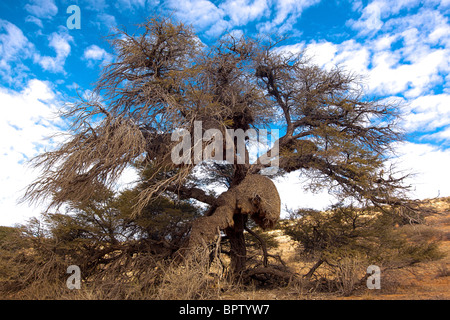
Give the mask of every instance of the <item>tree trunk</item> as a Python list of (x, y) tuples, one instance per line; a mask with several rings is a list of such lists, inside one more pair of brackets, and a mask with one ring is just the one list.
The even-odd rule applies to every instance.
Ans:
[(239, 214), (235, 214), (233, 218), (234, 222), (234, 227), (230, 228), (226, 228), (225, 231), (230, 241), (230, 252), (231, 264), (232, 276), (235, 278), (240, 276), (241, 272), (245, 270), (246, 262), (246, 246), (245, 242), (244, 231), (245, 225), (247, 221), (247, 215)]
[(258, 175), (250, 175), (245, 177), (241, 170), (235, 170), (238, 174), (234, 176), (233, 183), (229, 189), (218, 197), (212, 210), (205, 216), (198, 218), (193, 222), (191, 232), (187, 246), (187, 252), (192, 250), (200, 246), (207, 246), (212, 243), (218, 234), (218, 230), (224, 230), (230, 241), (231, 273), (232, 277), (239, 277), (246, 267), (246, 245), (244, 236), (244, 232), (247, 220), (249, 216), (262, 228), (264, 229), (273, 227), (280, 215), (280, 200), (277, 189), (273, 183), (269, 178)]
[[(230, 253), (232, 277), (235, 279), (238, 279), (241, 273), (245, 270), (246, 264), (246, 245), (245, 241), (244, 232), (245, 227), (248, 217), (246, 214), (241, 214), (240, 210), (236, 210), (233, 217), (234, 225), (233, 227), (226, 228), (225, 232), (229, 238), (230, 244)], [(235, 167), (232, 181), (230, 186), (237, 186), (242, 183), (246, 176), (248, 169), (248, 165), (238, 164)]]
[(309, 279), (311, 278), (314, 273), (325, 261), (321, 259), (319, 259), (315, 264), (308, 272), (308, 273), (303, 276), (304, 278)]

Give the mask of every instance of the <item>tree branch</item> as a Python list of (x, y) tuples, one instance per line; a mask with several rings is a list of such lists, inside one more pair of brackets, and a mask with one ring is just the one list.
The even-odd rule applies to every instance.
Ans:
[(216, 203), (217, 199), (213, 196), (206, 194), (206, 192), (201, 189), (194, 187), (191, 188), (183, 186), (169, 186), (166, 188), (166, 192), (167, 191), (177, 194), (180, 199), (188, 199), (192, 198), (204, 203), (214, 206)]
[(263, 263), (264, 267), (267, 267), (268, 263), (268, 256), (267, 247), (265, 242), (261, 237), (246, 226), (244, 226), (244, 229), (250, 234), (254, 237), (260, 242), (263, 253)]

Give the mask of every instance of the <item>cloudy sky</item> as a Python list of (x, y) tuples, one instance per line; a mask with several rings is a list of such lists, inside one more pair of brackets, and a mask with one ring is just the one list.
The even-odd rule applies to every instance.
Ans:
[[(285, 50), (297, 51), (305, 50), (315, 63), (325, 68), (340, 65), (365, 76), (367, 95), (402, 102), (402, 125), (407, 133), (407, 141), (397, 147), (398, 156), (395, 160), (403, 170), (417, 173), (410, 181), (414, 186), (413, 196), (420, 198), (450, 195), (450, 74), (450, 0), (377, 0), (373, 1), (349, 0), (171, 0), (164, 1), (151, 0), (1, 0), (0, 5), (0, 122), (0, 225), (13, 225), (39, 213), (40, 209), (17, 203), (23, 189), (37, 174), (26, 167), (27, 160), (54, 145), (55, 141), (45, 138), (56, 132), (64, 130), (65, 124), (53, 114), (68, 98), (75, 96), (77, 87), (81, 92), (89, 90), (103, 65), (113, 61), (114, 55), (105, 38), (113, 27), (123, 27), (132, 32), (136, 25), (157, 12), (172, 14), (174, 18), (193, 25), (202, 41), (209, 44), (218, 36), (230, 31), (248, 34), (281, 33), (289, 36), (289, 40), (282, 44)], [(292, 208), (300, 206), (318, 208), (329, 205), (332, 200), (326, 192), (314, 195), (302, 192), (301, 183), (279, 183), (278, 187), (285, 207)], [(67, 22), (72, 13), (67, 7), (76, 4), (80, 9), (80, 29), (69, 29)]]

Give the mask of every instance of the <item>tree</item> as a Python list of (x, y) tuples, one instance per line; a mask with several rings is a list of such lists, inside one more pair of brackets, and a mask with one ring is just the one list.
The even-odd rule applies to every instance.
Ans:
[[(272, 227), (280, 215), (280, 199), (275, 186), (264, 171), (278, 161), (279, 176), (297, 170), (311, 175), (311, 188), (326, 187), (343, 196), (377, 205), (386, 204), (405, 206), (403, 177), (397, 177), (386, 164), (392, 144), (402, 138), (396, 127), (397, 106), (366, 98), (358, 77), (338, 67), (331, 70), (323, 70), (306, 60), (302, 53), (294, 54), (279, 50), (279, 42), (268, 39), (254, 39), (227, 34), (211, 46), (204, 45), (189, 26), (158, 17), (143, 23), (140, 35), (131, 35), (121, 30), (109, 40), (117, 55), (116, 60), (104, 69), (90, 98), (79, 97), (76, 102), (67, 105), (62, 115), (72, 123), (67, 141), (55, 150), (43, 153), (33, 160), (33, 165), (42, 169), (42, 175), (28, 187), (24, 199), (32, 201), (52, 198), (51, 206), (58, 206), (68, 201), (86, 201), (100, 187), (113, 185), (124, 169), (132, 163), (138, 162), (149, 170), (144, 185), (136, 196), (132, 214), (139, 215), (149, 203), (161, 195), (199, 201), (209, 206), (207, 213), (193, 223), (187, 248), (209, 243), (221, 229), (230, 238), (232, 262), (235, 272), (245, 269), (245, 246), (244, 229), (249, 215), (263, 228)], [(259, 155), (257, 161), (250, 163), (249, 150), (250, 139), (247, 135), (239, 148), (239, 142), (231, 144), (203, 135), (209, 131), (226, 138), (229, 130), (268, 129), (272, 132), (276, 128), (283, 134), (268, 151)], [(217, 154), (233, 156), (227, 164), (216, 159), (215, 171), (205, 171), (204, 178), (224, 182), (229, 189), (218, 196), (206, 189), (202, 179), (195, 178), (197, 168), (210, 166), (210, 161), (199, 162), (198, 149), (203, 160), (214, 159)], [(190, 147), (183, 151), (182, 162), (173, 162), (173, 155), (180, 156), (180, 142)], [(195, 140), (199, 122), (203, 139)]]

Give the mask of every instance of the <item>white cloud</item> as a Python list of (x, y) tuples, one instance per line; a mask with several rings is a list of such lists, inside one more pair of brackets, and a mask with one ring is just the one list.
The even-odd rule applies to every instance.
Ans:
[(425, 139), (435, 141), (439, 143), (444, 147), (449, 147), (450, 145), (450, 125), (439, 131), (431, 134), (427, 134), (422, 137)]
[(442, 25), (438, 26), (428, 35), (428, 38), (431, 44), (435, 45), (439, 45), (439, 44), (443, 45), (447, 47), (450, 47), (450, 36), (449, 38), (450, 32), (450, 27), (447, 23)]
[[(22, 90), (13, 90), (0, 87), (0, 105), (3, 109), (0, 121), (0, 135), (3, 137), (0, 142), (0, 225), (12, 226), (17, 223), (23, 223), (28, 219), (38, 215), (46, 209), (45, 204), (37, 206), (22, 203), (18, 204), (18, 200), (22, 197), (26, 187), (38, 177), (39, 171), (30, 169), (27, 163), (31, 158), (45, 151), (50, 150), (63, 141), (64, 137), (60, 136), (47, 139), (56, 134), (65, 132), (67, 124), (55, 114), (62, 104), (60, 93), (55, 90), (50, 82), (34, 79), (30, 79)], [(117, 191), (134, 185), (138, 177), (134, 168), (126, 168), (117, 183)]]
[(399, 37), (396, 35), (392, 35), (386, 34), (388, 35), (382, 35), (376, 39), (373, 43), (373, 47), (375, 52), (381, 52), (385, 50), (390, 50), (393, 43)]
[(297, 17), (300, 16), (303, 10), (319, 2), (319, 0), (283, 0), (276, 2), (276, 13), (275, 18), (273, 22), (278, 25), (286, 21), (289, 15), (293, 15)]
[[(403, 1), (390, 5), (384, 1), (374, 1), (364, 8), (360, 21), (371, 25), (363, 30), (367, 31), (364, 38), (348, 40), (338, 44), (326, 41), (314, 41), (284, 47), (288, 50), (297, 51), (302, 48), (306, 48), (307, 55), (313, 57), (313, 62), (328, 69), (337, 65), (344, 66), (347, 70), (356, 72), (366, 77), (369, 93), (387, 96), (400, 94), (412, 99), (427, 94), (438, 85), (443, 84), (444, 90), (450, 91), (449, 79), (450, 67), (450, 28), (449, 19), (437, 10), (427, 7), (419, 8), (417, 13), (391, 18), (381, 25), (363, 20), (365, 16), (387, 17), (398, 12), (402, 9), (408, 9), (418, 3)], [(380, 31), (379, 33), (368, 35), (370, 30)]]
[(375, 55), (373, 61), (373, 67), (369, 72), (369, 87), (374, 92), (386, 95), (390, 95), (402, 93), (407, 97), (416, 97), (428, 91), (433, 86), (443, 80), (439, 73), (447, 68), (448, 63), (447, 58), (450, 54), (450, 50), (444, 49), (431, 50), (423, 55), (422, 59), (418, 59), (415, 63), (407, 63), (403, 64), (398, 61), (399, 57), (396, 52), (392, 53), (387, 51)]
[(376, 32), (376, 31), (380, 30), (384, 23), (381, 20), (381, 12), (385, 10), (387, 5), (384, 1), (374, 1), (365, 7), (363, 11), (362, 15), (358, 21), (350, 20), (348, 23), (352, 28), (359, 31), (361, 35), (365, 35)]
[(116, 189), (118, 192), (135, 187), (137, 183), (140, 179), (140, 177), (136, 169), (132, 167), (126, 167), (119, 178), (116, 184)]
[(450, 0), (441, 0), (440, 3), (440, 8), (443, 8), (441, 9), (448, 7), (450, 7)]
[(96, 11), (103, 11), (107, 9), (108, 5), (106, 2), (106, 0), (84, 0), (86, 9)]
[(170, 10), (176, 10), (175, 14), (177, 18), (186, 23), (191, 24), (199, 31), (206, 31), (206, 34), (210, 36), (214, 36), (223, 32), (227, 29), (231, 29), (231, 26), (229, 22), (224, 20), (225, 15), (225, 11), (208, 0), (167, 0), (167, 5)]
[(26, 4), (25, 6), (25, 10), (31, 14), (39, 18), (51, 18), (57, 14), (58, 12), (58, 8), (55, 4), (54, 0), (31, 0), (30, 3)]
[(311, 59), (311, 62), (316, 64), (321, 67), (329, 70), (338, 65), (352, 72), (355, 72), (359, 74), (366, 74), (368, 66), (370, 62), (370, 53), (369, 49), (353, 40), (348, 40), (338, 45), (330, 42), (325, 41), (317, 43), (318, 42), (312, 42), (307, 45), (305, 49), (306, 56)]
[(257, 22), (256, 27), (260, 33), (277, 33), (282, 34), (286, 32), (293, 32), (293, 25), (305, 9), (314, 5), (320, 2), (320, 0), (281, 0), (277, 1), (267, 0), (227, 0), (217, 5), (217, 2), (206, 0), (169, 0), (165, 3), (169, 12), (175, 10), (175, 16), (179, 19), (194, 26), (198, 31), (202, 31), (208, 36), (217, 36), (226, 31), (231, 31), (236, 27), (247, 25), (252, 22)]
[(65, 74), (64, 66), (66, 59), (70, 54), (71, 50), (70, 42), (73, 42), (73, 37), (66, 33), (62, 32), (61, 33), (53, 32), (49, 37), (49, 45), (56, 52), (56, 56), (42, 56), (37, 53), (34, 56), (34, 61), (40, 65), (44, 70), (56, 73), (60, 72)]
[(33, 23), (42, 29), (43, 28), (43, 24), (41, 19), (37, 18), (34, 16), (28, 15), (25, 19), (26, 22)]
[(173, 2), (173, 5), (177, 6), (183, 13), (184, 20), (186, 20), (198, 27), (202, 29), (213, 25), (224, 18), (224, 14), (223, 10), (219, 8), (209, 1), (202, 0), (198, 1), (193, 1), (189, 0), (187, 1), (176, 1), (177, 3)]
[(432, 95), (425, 95), (410, 101), (405, 111), (403, 126), (410, 132), (418, 131), (425, 132), (433, 131), (441, 127), (448, 126), (450, 125), (450, 94), (444, 94)]
[(0, 46), (2, 60), (8, 61), (15, 57), (18, 51), (22, 49), (28, 45), (28, 40), (23, 33), (18, 27), (11, 23), (5, 20), (0, 20), (0, 26), (2, 31), (5, 31), (5, 33), (0, 34), (1, 48)]
[(133, 11), (137, 9), (141, 9), (145, 8), (146, 2), (146, 0), (118, 0), (115, 5), (118, 10), (123, 11), (125, 10), (129, 10)]
[(112, 15), (105, 13), (99, 13), (97, 16), (97, 24), (99, 27), (103, 27), (109, 31), (110, 31), (117, 26), (117, 22), (115, 17)]
[(318, 42), (313, 41), (306, 46), (305, 51), (307, 57), (311, 59), (311, 62), (323, 68), (327, 68), (329, 65), (333, 65), (335, 57), (338, 51), (338, 45), (326, 41)]
[(368, 66), (370, 62), (370, 53), (369, 48), (359, 44), (353, 40), (349, 40), (341, 44), (341, 51), (336, 55), (335, 60), (336, 64), (342, 65), (351, 71), (360, 74), (366, 74)]
[(228, 0), (218, 6), (223, 9), (230, 18), (233, 25), (238, 26), (244, 25), (251, 21), (255, 20), (268, 13), (269, 7), (267, 0)]
[(96, 63), (100, 62), (103, 66), (111, 62), (113, 58), (111, 54), (107, 53), (104, 49), (101, 48), (96, 45), (91, 45), (85, 49), (83, 56), (83, 60), (84, 59), (88, 61), (88, 65), (89, 67), (93, 67), (95, 63)]
[(397, 160), (399, 167), (407, 172), (411, 172), (417, 174), (405, 181), (413, 186), (412, 196), (421, 199), (430, 198), (440, 196), (450, 196), (450, 170), (446, 170), (450, 161), (450, 149), (444, 149), (428, 144), (420, 144), (408, 142), (396, 147), (399, 156)]
[(33, 45), (17, 26), (5, 20), (0, 19), (0, 75), (7, 83), (16, 83), (21, 81), (24, 76), (22, 72), (28, 69), (23, 63), (22, 60), (30, 58), (35, 50)]
[(301, 176), (299, 171), (289, 173), (284, 177), (275, 179), (274, 182), (280, 195), (281, 205), (281, 217), (287, 217), (290, 211), (302, 208), (310, 208), (318, 210), (323, 210), (329, 207), (333, 204), (337, 202), (337, 198), (329, 194), (327, 190), (323, 190), (315, 193), (308, 191), (304, 188), (309, 182), (307, 179)]
[(84, 53), (83, 57), (87, 59), (98, 60), (100, 60), (107, 54), (105, 50), (101, 48), (96, 45), (90, 45), (84, 52)]
[(300, 17), (304, 10), (320, 2), (320, 0), (281, 0), (275, 2), (275, 6), (272, 8), (273, 16), (271, 16), (269, 21), (263, 22), (258, 24), (257, 26), (260, 33), (272, 33), (277, 32), (281, 34), (288, 32), (292, 32), (293, 26), (296, 21)]
[(17, 206), (17, 201), (23, 194), (24, 189), (35, 177), (36, 173), (28, 169), (25, 164), (27, 160), (41, 152), (43, 148), (51, 146), (51, 141), (45, 140), (45, 138), (59, 131), (58, 126), (62, 124), (59, 119), (55, 117), (54, 112), (56, 108), (58, 94), (53, 90), (48, 82), (31, 79), (23, 90), (17, 91), (0, 88), (0, 104), (3, 108), (0, 123), (0, 135), (4, 138), (0, 139), (0, 159), (1, 163), (0, 170), (0, 225), (11, 225), (18, 222), (23, 222), (27, 218), (40, 213), (40, 208), (29, 207), (25, 204)]
[[(398, 0), (394, 1), (386, 0), (376, 0), (371, 2), (365, 7), (363, 8), (361, 17), (357, 20), (349, 20), (346, 24), (359, 31), (359, 35), (372, 35), (378, 32), (384, 25), (387, 19), (398, 14), (402, 10), (407, 10), (416, 7), (420, 4), (420, 0)], [(358, 1), (358, 5), (353, 10), (362, 8), (362, 3)]]

